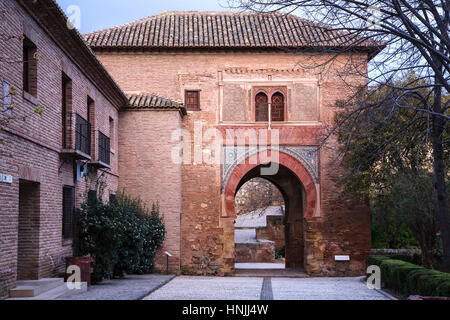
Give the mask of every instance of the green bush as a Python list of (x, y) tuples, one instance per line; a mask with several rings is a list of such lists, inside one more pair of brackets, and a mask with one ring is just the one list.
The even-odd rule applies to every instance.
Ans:
[[(422, 255), (416, 253), (412, 255), (404, 254), (388, 254), (387, 257), (394, 260), (400, 260), (425, 267), (427, 266), (422, 263)], [(433, 269), (440, 270), (443, 266), (443, 260), (442, 251), (440, 250), (433, 250), (428, 253), (428, 257), (430, 258), (431, 265)]]
[(122, 244), (118, 252), (119, 260), (114, 269), (114, 276), (122, 277), (124, 273), (131, 273), (140, 274), (147, 273), (153, 266), (153, 262), (155, 251), (162, 245), (165, 235), (165, 229), (159, 214), (159, 207), (154, 203), (150, 212), (140, 198), (133, 198), (123, 193), (119, 193), (116, 197), (117, 201), (116, 205), (122, 212), (122, 223), (124, 230), (122, 237)]
[(407, 262), (418, 265), (421, 265), (422, 261), (421, 260), (421, 255), (416, 253), (412, 255), (404, 254), (396, 254), (388, 255), (389, 258), (395, 260), (399, 260)]
[(285, 247), (282, 248), (278, 250), (277, 248), (275, 251), (275, 259), (277, 259), (284, 258), (285, 256)]
[(450, 297), (450, 274), (428, 269), (405, 261), (395, 260), (385, 256), (369, 256), (368, 261), (369, 265), (378, 265), (381, 270), (381, 278), (385, 285), (385, 286), (398, 292), (409, 295), (436, 296), (443, 296)]
[(154, 204), (151, 211), (147, 209), (141, 200), (119, 193), (114, 203), (108, 204), (103, 204), (100, 199), (84, 203), (77, 215), (77, 224), (75, 242), (76, 256), (91, 255), (95, 260), (93, 267), (92, 282), (97, 283), (104, 279), (108, 279), (116, 277), (121, 277), (126, 273), (145, 273), (150, 271), (153, 266), (155, 251), (162, 245), (165, 235), (165, 228), (158, 211), (158, 207)]

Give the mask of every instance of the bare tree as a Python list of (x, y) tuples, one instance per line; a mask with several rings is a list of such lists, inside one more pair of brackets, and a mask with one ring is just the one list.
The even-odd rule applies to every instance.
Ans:
[[(448, 142), (445, 138), (450, 117), (449, 110), (450, 103), (441, 97), (450, 91), (449, 79), (450, 69), (450, 40), (449, 35), (450, 9), (450, 1), (446, 0), (302, 0), (229, 0), (230, 6), (258, 12), (270, 13), (295, 14), (319, 24), (314, 27), (321, 28), (328, 36), (328, 45), (324, 44), (324, 39), (311, 40), (306, 51), (300, 46), (289, 50), (310, 56), (313, 68), (322, 73), (332, 67), (339, 70), (341, 78), (352, 92), (352, 98), (340, 103), (340, 107), (350, 109), (349, 114), (334, 125), (329, 127), (324, 141), (333, 135), (345, 123), (358, 123), (361, 112), (370, 108), (375, 111), (374, 122), (378, 124), (384, 120), (378, 116), (397, 117), (401, 109), (415, 110), (414, 116), (385, 141), (380, 141), (378, 147), (360, 161), (370, 161), (382, 155), (385, 149), (398, 141), (406, 131), (411, 130), (419, 117), (426, 117), (427, 125), (416, 135), (422, 139), (416, 139), (426, 145), (431, 140), (437, 217), (442, 237), (444, 253), (444, 269), (450, 273), (450, 217), (446, 181), (448, 170), (444, 155), (448, 149)], [(382, 84), (396, 93), (387, 97), (391, 98), (390, 110), (379, 111), (377, 104), (365, 103), (361, 96), (371, 87)], [(369, 62), (367, 73), (359, 55), (354, 54), (356, 48), (368, 41), (372, 41), (384, 50)], [(348, 80), (356, 74), (366, 79), (366, 83), (363, 87)], [(398, 86), (398, 80), (412, 73), (418, 75), (409, 83)], [(350, 57), (345, 63), (337, 58), (344, 53)], [(330, 56), (326, 62), (319, 62), (318, 56)], [(364, 167), (363, 162), (357, 168)], [(383, 100), (382, 105), (388, 105)]]
[[(45, 107), (39, 104), (32, 110), (26, 111), (19, 116), (18, 117), (14, 111), (17, 106), (17, 94), (23, 91), (22, 87), (14, 83), (7, 84), (2, 78), (3, 81), (0, 83), (2, 87), (0, 94), (0, 130), (2, 130), (10, 125), (15, 120), (26, 122), (29, 116), (36, 114), (42, 116)], [(6, 25), (7, 21), (6, 22), (7, 11), (4, 9), (0, 9), (0, 40), (5, 46), (14, 41), (24, 41), (24, 34), (9, 34), (4, 30), (8, 30)], [(4, 52), (0, 52), (0, 65), (21, 65), (25, 62), (22, 56), (10, 56)], [(0, 155), (2, 155), (2, 150), (1, 146), (7, 142), (0, 138)], [(39, 58), (36, 53), (31, 59), (38, 60)]]
[(239, 215), (255, 211), (260, 215), (263, 215), (270, 206), (280, 206), (284, 205), (284, 200), (282, 195), (278, 188), (269, 181), (263, 178), (253, 178), (244, 184), (239, 190), (236, 195), (235, 200), (236, 213)]

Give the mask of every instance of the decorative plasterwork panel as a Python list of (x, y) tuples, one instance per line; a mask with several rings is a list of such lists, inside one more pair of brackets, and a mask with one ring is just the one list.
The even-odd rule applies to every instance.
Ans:
[(232, 173), (237, 166), (239, 164), (249, 157), (260, 152), (266, 151), (267, 149), (286, 153), (299, 161), (307, 170), (310, 174), (315, 184), (319, 184), (319, 152), (317, 147), (296, 146), (263, 147), (253, 146), (224, 146), (222, 150), (222, 157), (223, 161), (222, 172), (222, 192), (224, 192), (225, 188)]
[(225, 73), (232, 74), (304, 74), (304, 69), (300, 68), (287, 68), (283, 69), (271, 68), (265, 68), (255, 69), (244, 67), (232, 67), (224, 69)]

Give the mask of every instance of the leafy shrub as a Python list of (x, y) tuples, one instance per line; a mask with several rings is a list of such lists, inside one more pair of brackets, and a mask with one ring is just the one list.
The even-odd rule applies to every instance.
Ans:
[(163, 243), (166, 231), (162, 220), (159, 214), (158, 206), (154, 204), (151, 211), (147, 209), (141, 200), (119, 193), (114, 203), (104, 204), (98, 199), (84, 203), (77, 215), (77, 222), (75, 246), (76, 255), (90, 255), (96, 259), (93, 265), (92, 283), (96, 283), (102, 280), (117, 277), (121, 277), (126, 273), (145, 273), (150, 271), (153, 266), (155, 252)]
[(284, 258), (285, 256), (285, 247), (282, 248), (278, 250), (277, 248), (275, 251), (275, 259), (277, 259)]
[(409, 248), (417, 248), (418, 244), (415, 238), (407, 226), (403, 222), (398, 220), (394, 215), (390, 215), (385, 211), (383, 211), (383, 216), (372, 214), (371, 233), (372, 248), (377, 249), (383, 249), (388, 248), (392, 249)]
[(122, 277), (124, 273), (133, 273), (142, 274), (148, 272), (153, 266), (153, 259), (156, 251), (163, 243), (165, 235), (165, 228), (159, 216), (159, 209), (157, 204), (154, 203), (150, 212), (140, 198), (133, 198), (123, 193), (119, 193), (116, 197), (117, 201), (115, 205), (121, 209), (122, 213), (122, 223), (124, 230), (122, 238), (122, 244), (118, 252), (119, 260), (114, 269), (114, 276)]
[(399, 260), (395, 260), (385, 256), (370, 256), (367, 262), (371, 265), (377, 265), (380, 267), (382, 280), (387, 287), (395, 290), (401, 293), (411, 295), (436, 296), (443, 296), (450, 297), (450, 274), (448, 273), (428, 269), (411, 263)]
[(418, 265), (421, 265), (421, 255), (416, 253), (412, 255), (404, 254), (396, 254), (388, 255), (389, 258), (395, 260), (399, 260), (407, 262)]
[[(428, 267), (427, 266), (423, 264), (422, 258), (423, 257), (419, 254), (416, 253), (412, 255), (404, 254), (391, 254), (387, 255), (390, 259), (399, 260), (416, 264), (424, 267)], [(433, 269), (440, 270), (443, 266), (443, 260), (442, 251), (440, 250), (433, 250), (428, 253), (428, 255), (430, 260), (429, 260)]]

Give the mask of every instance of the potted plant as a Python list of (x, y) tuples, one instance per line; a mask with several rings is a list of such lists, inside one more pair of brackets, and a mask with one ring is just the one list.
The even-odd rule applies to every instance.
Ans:
[[(78, 222), (77, 224), (79, 212), (75, 212), (75, 221), (73, 245), (73, 256), (70, 257), (66, 257), (66, 270), (68, 270), (68, 267), (75, 265), (79, 267), (81, 272), (81, 282), (86, 282), (89, 287), (91, 284), (91, 279), (92, 269), (91, 265), (94, 260), (89, 254), (84, 256), (80, 254), (80, 250), (79, 245), (77, 228)], [(66, 272), (66, 280), (68, 275)]]

